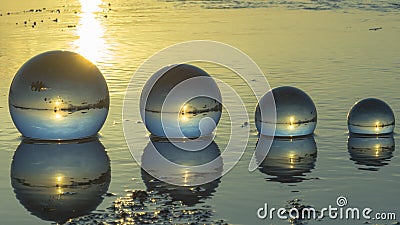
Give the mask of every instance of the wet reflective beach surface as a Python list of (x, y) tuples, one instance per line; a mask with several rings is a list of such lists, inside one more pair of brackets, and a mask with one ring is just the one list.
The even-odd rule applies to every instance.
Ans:
[[(82, 224), (97, 221), (125, 223), (183, 223), (190, 222), (243, 224), (393, 224), (399, 220), (376, 221), (356, 220), (306, 220), (298, 221), (257, 219), (256, 211), (266, 203), (271, 207), (312, 206), (318, 209), (336, 204), (337, 196), (346, 196), (351, 207), (369, 207), (378, 212), (399, 212), (400, 159), (396, 147), (398, 127), (392, 135), (353, 135), (348, 133), (347, 114), (354, 103), (365, 98), (376, 98), (384, 101), (393, 109), (395, 120), (399, 121), (400, 47), (398, 40), (400, 33), (399, 4), (394, 1), (239, 1), (139, 1), (116, 0), (106, 1), (65, 0), (46, 1), (15, 1), (0, 5), (0, 115), (2, 123), (0, 127), (0, 224), (46, 224), (69, 221)], [(265, 73), (271, 87), (292, 86), (305, 91), (315, 103), (318, 119), (314, 135), (295, 138), (275, 138), (267, 158), (258, 160), (260, 167), (252, 172), (247, 171), (249, 163), (258, 142), (261, 150), (266, 137), (259, 136), (253, 118), (257, 101), (244, 81), (231, 71), (211, 63), (189, 62), (214, 77), (221, 78), (234, 88), (244, 102), (250, 117), (242, 120), (232, 127), (225, 109), (215, 111), (201, 112), (203, 106), (215, 104), (205, 99), (194, 99), (186, 104), (196, 106), (200, 113), (181, 107), (175, 111), (181, 122), (201, 120), (203, 115), (219, 120), (214, 139), (205, 146), (209, 154), (179, 154), (172, 143), (150, 138), (148, 133), (138, 131), (133, 134), (143, 161), (160, 154), (183, 166), (216, 159), (214, 166), (197, 171), (174, 170), (174, 174), (162, 174), (166, 170), (161, 163), (150, 172), (141, 169), (134, 161), (124, 139), (121, 115), (124, 95), (128, 83), (136, 69), (148, 58), (161, 49), (178, 42), (211, 38), (235, 46), (251, 57)], [(57, 49), (76, 51), (94, 63), (105, 77), (110, 93), (110, 106), (107, 119), (97, 139), (74, 143), (40, 142), (23, 139), (13, 123), (8, 110), (9, 87), (16, 72), (27, 60), (43, 52)], [(64, 95), (44, 96), (51, 84), (35, 79), (25, 85), (29, 93), (39, 95), (42, 106), (51, 105), (50, 110), (38, 111), (23, 108), (21, 115), (49, 114), (43, 117), (54, 119), (43, 123), (47, 125), (69, 119), (85, 123), (82, 117), (101, 117), (106, 109), (94, 108), (70, 112), (62, 110), (54, 111), (55, 102), (69, 101)], [(230, 164), (222, 156), (228, 142), (231, 129), (241, 132), (250, 129), (251, 134), (244, 154), (239, 163), (224, 176), (213, 181), (192, 186), (179, 186), (166, 183), (167, 179), (181, 182), (216, 177)], [(95, 104), (105, 96), (96, 97), (91, 100), (77, 101), (75, 105)], [(233, 97), (224, 96), (223, 104), (240, 105)], [(133, 119), (129, 122), (144, 126), (144, 121)], [(91, 96), (74, 94), (83, 99)], [(260, 80), (251, 80), (247, 82), (258, 84)], [(140, 97), (141, 89), (135, 94)]]

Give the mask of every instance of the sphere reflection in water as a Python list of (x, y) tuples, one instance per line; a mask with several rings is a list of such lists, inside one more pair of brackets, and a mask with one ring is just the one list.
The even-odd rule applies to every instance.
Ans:
[(171, 204), (176, 201), (181, 201), (185, 205), (189, 206), (193, 206), (199, 203), (203, 203), (203, 200), (211, 198), (213, 195), (220, 182), (220, 178), (217, 179), (208, 183), (192, 186), (182, 186), (170, 184), (157, 179), (148, 173), (142, 168), (141, 173), (142, 179), (145, 185), (146, 185), (147, 191), (156, 191), (160, 194), (166, 194), (171, 197), (171, 200), (165, 204)]
[(395, 143), (393, 135), (381, 135), (376, 137), (356, 135), (350, 135), (348, 141), (348, 150), (350, 155), (350, 159), (354, 161), (356, 164), (361, 165), (368, 166), (366, 167), (360, 167), (359, 170), (364, 170), (377, 171), (381, 167), (387, 165), (393, 156), (393, 152), (395, 149)]
[(222, 113), (221, 94), (215, 81), (204, 71), (194, 66), (185, 64), (181, 64), (165, 67), (155, 73), (147, 82), (142, 92), (140, 106), (142, 118), (149, 132), (158, 137), (185, 138), (193, 138), (208, 135), (212, 133), (218, 123)]
[(14, 78), (11, 85), (9, 95), (9, 107), (12, 119), (18, 130), (26, 137), (45, 140), (67, 140), (84, 138), (95, 135), (101, 128), (108, 114), (109, 102), (109, 96), (107, 84), (103, 76), (97, 67), (79, 54), (66, 51), (52, 51), (43, 53), (32, 58), (28, 61), (19, 69)]
[[(198, 139), (194, 141), (186, 142), (180, 142), (178, 147), (172, 142), (156, 138), (152, 138), (144, 150), (141, 163), (142, 163), (141, 167), (152, 176), (164, 182), (179, 186), (195, 186), (211, 182), (221, 177), (223, 169), (223, 163), (218, 146), (210, 138)], [(191, 151), (185, 150), (179, 147), (184, 147), (188, 149), (200, 149), (196, 151)]]
[[(276, 128), (274, 136), (287, 137), (302, 136), (312, 134), (316, 128), (317, 120), (317, 113), (315, 105), (311, 98), (303, 91), (294, 87), (282, 86), (271, 90), (275, 101), (276, 111)], [(270, 92), (261, 98), (256, 110), (255, 117), (256, 126), (260, 134), (271, 135), (271, 131), (269, 131), (268, 124), (273, 123), (272, 121), (265, 120), (262, 115), (267, 113), (268, 107), (271, 107), (267, 104), (263, 104), (266, 100)]]
[(274, 138), (272, 145), (265, 159), (263, 157), (268, 149), (263, 147), (267, 145), (263, 144), (267, 140), (265, 136), (261, 135), (257, 144), (257, 151), (256, 156), (258, 161), (262, 161), (259, 168), (261, 172), (274, 177), (267, 180), (271, 181), (275, 181), (283, 183), (296, 183), (305, 180), (304, 175), (305, 173), (309, 173), (315, 166), (317, 155), (317, 147), (313, 136), (307, 136), (290, 139), (291, 138)]
[(351, 133), (360, 134), (385, 134), (392, 133), (394, 129), (395, 125), (395, 119), (394, 114), (392, 110), (389, 105), (382, 101), (378, 99), (372, 98), (368, 98), (360, 101), (355, 104), (351, 109), (348, 114), (348, 128)]
[(55, 142), (34, 142), (24, 139), (17, 149), (14, 155), (11, 167), (11, 183), (17, 198), (24, 207), (34, 215), (46, 221), (53, 221), (59, 223), (64, 223), (69, 219), (87, 214), (94, 210), (103, 200), (102, 195), (106, 193), (111, 179), (110, 162), (103, 145), (97, 139), (87, 139), (80, 142), (57, 143)]

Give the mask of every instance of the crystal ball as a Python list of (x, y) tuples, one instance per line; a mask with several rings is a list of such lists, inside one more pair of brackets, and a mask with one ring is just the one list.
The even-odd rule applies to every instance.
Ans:
[(53, 221), (57, 223), (63, 224), (70, 219), (88, 214), (99, 206), (103, 200), (102, 196), (107, 192), (111, 179), (110, 160), (106, 152), (104, 147), (97, 138), (90, 138), (77, 141), (60, 142), (46, 141), (34, 141), (31, 139), (23, 139), (14, 154), (11, 166), (11, 184), (18, 200), (31, 214), (47, 221)]
[(82, 56), (76, 53), (67, 51), (50, 51), (38, 55), (32, 58), (22, 65), (16, 74), (12, 82), (9, 93), (9, 108), (12, 119), (17, 129), (21, 132), (23, 136), (35, 139), (48, 140), (68, 140), (85, 138), (95, 135), (100, 130), (106, 119), (109, 108), (109, 94), (107, 84), (100, 70), (93, 64)]
[[(308, 135), (313, 133), (316, 127), (317, 121), (317, 113), (315, 105), (312, 99), (303, 91), (297, 88), (288, 86), (281, 87), (278, 87), (273, 89), (262, 97), (256, 108), (255, 121), (258, 132), (264, 135), (272, 136), (271, 127), (272, 122), (276, 127), (274, 136), (283, 137), (290, 137)], [(270, 106), (269, 104), (262, 104), (271, 93), (271, 91), (275, 102), (276, 112), (276, 123), (261, 116), (267, 114)]]
[(151, 134), (158, 137), (179, 138), (196, 138), (202, 136), (210, 135), (215, 129), (220, 119), (222, 113), (221, 94), (219, 89), (214, 79), (207, 73), (199, 68), (192, 65), (184, 64), (179, 64), (165, 67), (153, 74), (146, 83), (141, 94), (140, 103), (141, 115), (146, 127)]
[(371, 135), (378, 134), (388, 134), (393, 132), (395, 125), (395, 119), (394, 114), (392, 110), (388, 104), (381, 100), (374, 98), (366, 98), (356, 103), (351, 109), (348, 114), (347, 121), (348, 119), (348, 128), (351, 133), (360, 134), (367, 134)]

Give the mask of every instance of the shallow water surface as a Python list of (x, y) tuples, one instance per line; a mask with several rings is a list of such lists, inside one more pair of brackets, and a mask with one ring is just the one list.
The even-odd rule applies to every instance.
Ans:
[[(79, 52), (97, 65), (107, 80), (110, 92), (110, 109), (107, 120), (95, 145), (106, 147), (102, 155), (110, 158), (111, 178), (107, 192), (117, 194), (102, 195), (104, 190), (98, 190), (97, 185), (107, 186), (107, 179), (82, 192), (97, 192), (102, 196), (81, 212), (105, 210), (116, 198), (126, 196), (125, 190), (138, 189), (166, 193), (184, 203), (184, 207), (208, 207), (212, 212), (212, 218), (234, 224), (291, 224), (286, 220), (259, 220), (256, 215), (257, 209), (268, 203), (269, 207), (284, 207), (302, 199), (301, 204), (310, 205), (318, 209), (336, 204), (337, 196), (347, 196), (349, 206), (362, 208), (369, 207), (378, 212), (399, 212), (400, 159), (395, 147), (398, 135), (383, 139), (349, 137), (346, 118), (349, 109), (358, 100), (368, 97), (380, 98), (389, 104), (399, 120), (400, 48), (400, 21), (398, 5), (395, 1), (362, 1), (309, 1), (302, 3), (295, 1), (146, 1), (110, 0), (110, 2), (77, 0), (31, 1), (24, 0), (0, 5), (0, 115), (2, 122), (0, 129), (0, 224), (48, 224), (54, 220), (54, 212), (41, 203), (47, 197), (39, 190), (31, 189), (12, 178), (18, 166), (19, 153), (32, 148), (22, 140), (10, 117), (8, 107), (8, 92), (13, 76), (21, 65), (33, 56), (48, 50), (62, 49)], [(223, 110), (213, 145), (222, 152), (227, 144), (231, 128), (237, 130), (250, 128), (251, 134), (246, 150), (239, 164), (224, 176), (197, 192), (164, 184), (156, 184), (134, 161), (124, 139), (121, 115), (124, 95), (129, 81), (137, 68), (149, 57), (161, 49), (179, 42), (202, 39), (219, 41), (235, 46), (251, 57), (266, 75), (271, 87), (294, 86), (304, 90), (314, 101), (319, 115), (315, 136), (300, 140), (279, 140), (273, 143), (273, 153), (258, 170), (249, 173), (248, 166), (258, 140), (253, 118), (256, 101), (245, 82), (232, 72), (209, 63), (196, 63), (201, 69), (231, 85), (243, 99), (251, 120), (235, 121), (245, 126), (230, 126), (229, 118)], [(331, 220), (326, 218), (320, 221), (309, 220), (307, 224), (364, 224), (365, 220)], [(144, 132), (135, 132), (134, 137), (140, 147), (138, 151), (145, 151), (150, 140)], [(370, 221), (374, 224), (392, 224), (394, 220)], [(62, 198), (79, 199), (79, 189), (76, 195), (61, 195)], [(39, 160), (32, 165), (45, 165), (49, 162)], [(222, 102), (238, 104), (228, 97)], [(292, 159), (296, 155), (308, 155), (300, 159)], [(51, 169), (48, 176), (58, 179)], [(33, 147), (38, 153), (43, 146)], [(76, 153), (81, 160), (86, 156)]]

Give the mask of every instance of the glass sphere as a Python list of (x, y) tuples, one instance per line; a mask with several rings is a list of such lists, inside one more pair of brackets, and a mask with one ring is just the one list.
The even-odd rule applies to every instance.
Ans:
[[(292, 138), (274, 138), (271, 148), (268, 151), (267, 144), (268, 139), (264, 135), (260, 135), (257, 145), (256, 160), (261, 163), (259, 169), (261, 172), (274, 177), (267, 180), (271, 181), (275, 181), (283, 183), (295, 183), (305, 181), (304, 174), (309, 173), (315, 166), (317, 155), (317, 147), (313, 136), (308, 136)], [(264, 158), (266, 152), (267, 152), (267, 156)]]
[(368, 98), (360, 101), (356, 103), (351, 109), (348, 114), (348, 126), (349, 132), (357, 134), (388, 134), (393, 132), (395, 125), (395, 119), (394, 114), (390, 106), (381, 100), (373, 98)]
[(221, 94), (215, 81), (204, 71), (194, 66), (185, 64), (179, 64), (165, 67), (158, 71), (148, 80), (143, 89), (140, 100), (141, 115), (146, 127), (151, 134), (158, 137), (181, 138), (194, 138), (211, 134), (218, 123), (222, 113)]
[(92, 139), (84, 139), (77, 142), (64, 142), (60, 143), (43, 141), (39, 142), (26, 139), (22, 140), (14, 154), (13, 160), (11, 166), (11, 183), (17, 198), (22, 205), (35, 216), (47, 221), (52, 221), (62, 224), (72, 218), (78, 217), (87, 214), (96, 209), (103, 199), (102, 195), (107, 192), (111, 179), (110, 161), (104, 147), (96, 137)]
[(290, 137), (308, 135), (313, 133), (316, 127), (317, 121), (317, 113), (315, 105), (311, 98), (303, 91), (294, 87), (285, 86), (281, 87), (275, 88), (263, 96), (256, 108), (255, 119), (256, 125), (258, 132), (264, 135), (273, 135), (270, 124), (275, 122), (267, 120), (262, 116), (268, 113), (267, 111), (270, 106), (269, 104), (262, 104), (270, 93), (272, 92), (275, 102), (276, 112), (276, 127), (274, 136), (283, 137)]
[(108, 113), (109, 105), (109, 94), (106, 82), (102, 74), (96, 66), (80, 55), (76, 53), (65, 51), (50, 51), (38, 55), (30, 59), (19, 69), (14, 78), (11, 85), (9, 95), (9, 107), (11, 116), (14, 123), (23, 136), (35, 139), (48, 140), (68, 140), (84, 138), (95, 135), (101, 128), (104, 123)]
[(395, 143), (393, 135), (381, 135), (377, 137), (365, 136), (357, 135), (353, 134), (349, 136), (348, 143), (348, 149), (350, 156), (350, 160), (354, 161), (356, 164), (366, 166), (358, 169), (363, 170), (377, 171), (381, 167), (387, 165), (392, 157), (395, 149)]
[[(141, 167), (152, 176), (164, 182), (178, 186), (193, 186), (200, 185), (214, 181), (222, 176), (223, 167), (223, 163), (219, 148), (216, 143), (209, 138), (199, 139), (188, 142), (180, 142), (179, 146), (175, 143), (165, 139), (151, 138), (151, 140), (143, 151), (141, 162)], [(199, 149), (194, 151), (184, 149)]]

